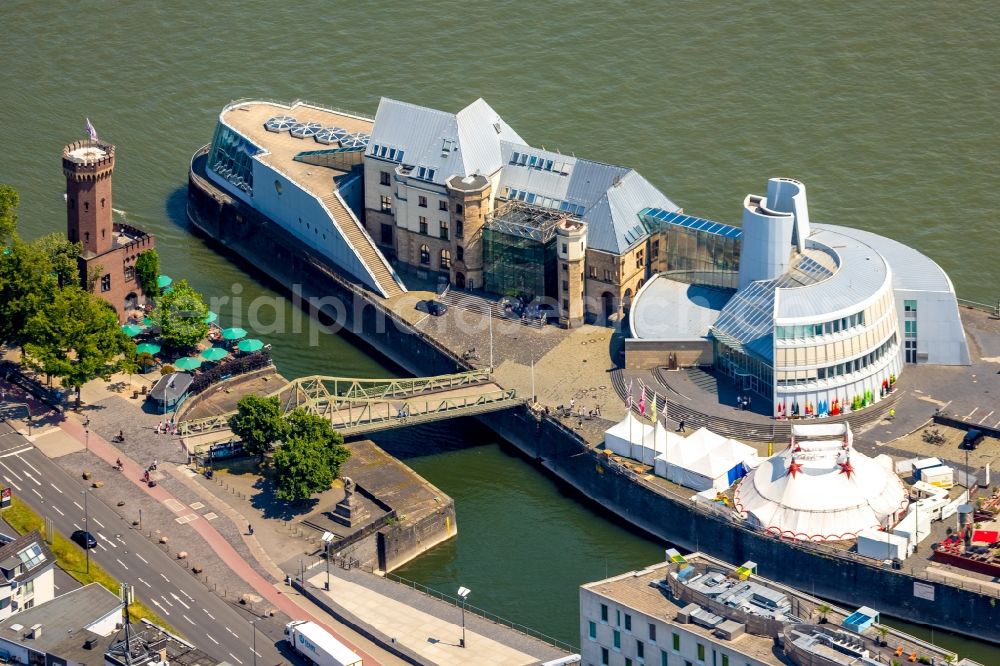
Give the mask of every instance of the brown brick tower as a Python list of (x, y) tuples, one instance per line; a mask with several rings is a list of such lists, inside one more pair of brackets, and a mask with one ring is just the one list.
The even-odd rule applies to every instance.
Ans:
[(140, 307), (146, 299), (137, 281), (134, 266), (138, 254), (155, 246), (155, 237), (137, 228), (124, 224), (114, 224), (112, 216), (112, 177), (115, 164), (115, 145), (95, 139), (74, 142), (63, 149), (62, 163), (66, 181), (67, 216), (67, 235), (70, 241), (82, 243), (82, 251), (79, 257), (81, 283), (86, 289), (89, 276), (94, 273), (93, 293), (100, 296), (114, 307), (123, 323), (131, 310)]

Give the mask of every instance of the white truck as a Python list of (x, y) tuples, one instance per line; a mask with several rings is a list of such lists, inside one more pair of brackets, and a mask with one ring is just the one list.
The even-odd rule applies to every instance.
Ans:
[(362, 658), (357, 655), (320, 626), (312, 621), (291, 621), (285, 626), (284, 634), (287, 642), (296, 652), (318, 666), (363, 666)]

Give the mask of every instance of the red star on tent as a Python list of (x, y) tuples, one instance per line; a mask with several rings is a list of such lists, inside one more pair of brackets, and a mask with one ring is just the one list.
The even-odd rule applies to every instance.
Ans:
[(792, 458), (788, 469), (788, 473), (794, 478), (796, 474), (802, 471), (803, 465)]
[(851, 474), (855, 472), (853, 467), (850, 462), (848, 457), (845, 462), (841, 463), (840, 462), (841, 472), (842, 473), (846, 474), (849, 479)]

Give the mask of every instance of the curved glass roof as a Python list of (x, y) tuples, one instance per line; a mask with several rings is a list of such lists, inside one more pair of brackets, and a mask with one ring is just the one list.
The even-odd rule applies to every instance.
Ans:
[(265, 129), (268, 131), (278, 133), (290, 130), (298, 122), (294, 117), (286, 115), (270, 117), (264, 124)]
[(290, 134), (297, 138), (306, 138), (313, 137), (322, 129), (322, 125), (317, 122), (310, 122), (306, 123), (297, 123), (290, 128)]
[(340, 140), (342, 147), (349, 148), (365, 147), (369, 144), (370, 135), (358, 132), (358, 133), (350, 134)]
[(347, 130), (335, 127), (325, 127), (317, 132), (314, 137), (316, 142), (327, 145), (338, 143), (350, 134)]

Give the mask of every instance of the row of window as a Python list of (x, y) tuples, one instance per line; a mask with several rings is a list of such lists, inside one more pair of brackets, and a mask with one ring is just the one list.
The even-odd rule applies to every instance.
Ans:
[(431, 168), (427, 168), (423, 166), (418, 166), (417, 171), (416, 178), (422, 180), (433, 181), (437, 170)]
[[(628, 614), (622, 614), (620, 610), (616, 610), (616, 624), (623, 627), (626, 633), (630, 632), (632, 627), (632, 617)], [(674, 654), (679, 654), (682, 649), (682, 635), (676, 632), (671, 632), (671, 639), (670, 648)], [(638, 661), (646, 658), (646, 646), (643, 640), (636, 638), (634, 652)], [(612, 648), (617, 652), (622, 651), (622, 636), (619, 629), (612, 629)], [(648, 642), (655, 644), (657, 639), (657, 625), (648, 622)], [(707, 650), (705, 644), (698, 642), (696, 646), (697, 659), (701, 662), (705, 662)], [(588, 621), (588, 638), (593, 641), (597, 641), (597, 623), (593, 621)], [(601, 647), (601, 666), (608, 666), (610, 662), (610, 652), (608, 648)], [(669, 656), (666, 650), (660, 649), (660, 660), (661, 666), (669, 666)], [(601, 620), (603, 624), (608, 624), (608, 608), (606, 604), (601, 604)], [(729, 666), (729, 655), (721, 654), (721, 666)], [(632, 666), (632, 658), (625, 658), (625, 666)], [(624, 616), (624, 624), (621, 623)]]
[(915, 338), (917, 335), (917, 321), (908, 319), (904, 321), (904, 329), (905, 337), (910, 338)]
[(896, 337), (894, 333), (890, 338), (876, 349), (862, 356), (846, 362), (817, 369), (817, 377), (800, 377), (793, 379), (778, 379), (777, 386), (788, 386), (800, 384), (806, 384), (815, 380), (831, 379), (840, 376), (856, 372), (876, 363), (896, 345)]
[[(439, 221), (439, 237), (443, 240), (449, 240), (449, 225), (447, 221), (441, 220), (443, 221)], [(426, 217), (420, 216), (418, 219), (420, 233), (426, 235), (428, 234), (428, 222)]]
[(371, 144), (371, 155), (397, 162), (402, 162), (404, 155), (404, 150), (392, 148), (385, 146)]
[(508, 200), (516, 200), (551, 209), (566, 212), (579, 217), (583, 216), (586, 210), (585, 206), (566, 201), (540, 195), (522, 190), (511, 188), (505, 188), (504, 195)]
[(858, 326), (863, 326), (865, 322), (864, 311), (842, 318), (818, 324), (787, 326), (777, 326), (775, 334), (778, 339), (801, 339), (823, 335), (828, 335), (845, 331)]
[(568, 163), (555, 161), (538, 156), (513, 151), (509, 164), (523, 166), (540, 170), (548, 171), (564, 175), (568, 175)]
[[(441, 249), (439, 257), (439, 269), (450, 269), (452, 261), (451, 254), (449, 249)], [(431, 262), (431, 254), (428, 245), (421, 245), (420, 250), (420, 263), (426, 266), (430, 266)], [(462, 247), (458, 247), (456, 251), (457, 260), (464, 261), (464, 253)]]

